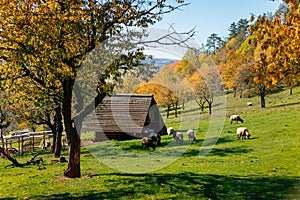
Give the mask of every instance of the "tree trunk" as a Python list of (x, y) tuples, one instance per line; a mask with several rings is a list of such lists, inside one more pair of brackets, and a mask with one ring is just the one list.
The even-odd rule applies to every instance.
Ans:
[(265, 106), (265, 98), (266, 94), (265, 87), (264, 85), (261, 89), (260, 95), (261, 103), (261, 108), (265, 108), (266, 104)]
[(13, 165), (18, 166), (16, 167), (21, 167), (24, 165), (20, 163), (15, 159), (13, 158), (8, 154), (4, 151), (4, 148), (0, 147), (0, 154), (3, 154), (7, 159), (13, 163)]
[(234, 86), (233, 90), (234, 92), (234, 98), (236, 98), (237, 90)]
[(80, 138), (76, 130), (76, 128), (72, 128), (72, 135), (74, 135), (70, 138), (69, 145), (69, 157), (68, 168), (65, 170), (64, 175), (70, 178), (79, 178), (81, 173), (80, 170)]
[(179, 116), (177, 114), (178, 105), (178, 101), (176, 101), (175, 106), (175, 117)]
[(66, 79), (63, 83), (63, 92), (64, 90), (63, 96), (62, 111), (64, 120), (65, 130), (66, 131), (69, 148), (69, 159), (68, 168), (65, 170), (64, 175), (70, 178), (78, 178), (81, 176), (80, 171), (80, 138), (75, 128), (71, 113), (72, 99), (72, 91), (74, 83), (74, 81), (70, 79)]
[(169, 118), (170, 106), (169, 104), (167, 107), (167, 118)]
[(57, 141), (56, 142), (57, 136), (57, 134), (55, 126), (53, 126), (53, 129), (51, 126), (52, 135), (53, 137), (52, 138), (51, 153), (54, 154), (55, 152), (56, 143)]
[(209, 114), (212, 114), (212, 102), (208, 102), (209, 112)]
[(56, 114), (56, 118), (55, 121), (56, 119), (55, 125), (56, 123), (56, 133), (57, 131), (56, 138), (56, 142), (55, 146), (54, 157), (59, 158), (61, 154), (62, 144), (62, 140), (61, 142), (62, 137), (63, 127), (62, 121), (61, 106), (57, 106), (55, 109)]
[(4, 139), (2, 133), (2, 127), (0, 130), (1, 144), (3, 145), (1, 145), (3, 149), (4, 147)]
[(291, 86), (290, 91), (290, 95), (293, 95), (293, 88)]

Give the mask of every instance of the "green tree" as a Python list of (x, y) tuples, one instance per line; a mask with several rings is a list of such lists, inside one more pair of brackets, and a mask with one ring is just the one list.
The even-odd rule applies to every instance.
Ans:
[(206, 50), (207, 54), (213, 54), (220, 48), (224, 45), (224, 41), (217, 35), (219, 34), (213, 33), (207, 38), (206, 46)]

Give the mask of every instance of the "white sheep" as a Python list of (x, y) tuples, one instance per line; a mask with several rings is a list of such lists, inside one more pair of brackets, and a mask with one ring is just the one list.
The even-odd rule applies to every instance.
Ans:
[(190, 128), (187, 132), (187, 137), (188, 135), (189, 142), (192, 142), (196, 140), (195, 134), (193, 130), (191, 129)]
[(237, 127), (236, 135), (237, 139), (240, 139), (242, 136), (242, 140), (247, 138), (249, 139), (251, 135), (250, 134), (249, 130), (245, 127), (239, 127), (238, 129)]
[(167, 130), (168, 135), (174, 135), (174, 131), (173, 127), (169, 127)]
[(243, 124), (244, 120), (238, 115), (231, 115), (230, 118), (230, 123), (232, 124), (233, 121), (236, 121), (238, 124), (238, 121), (242, 122)]
[(253, 103), (251, 102), (247, 102), (247, 106), (253, 106)]
[(176, 144), (182, 144), (183, 142), (183, 134), (180, 132), (175, 132), (174, 137), (174, 141), (175, 139)]

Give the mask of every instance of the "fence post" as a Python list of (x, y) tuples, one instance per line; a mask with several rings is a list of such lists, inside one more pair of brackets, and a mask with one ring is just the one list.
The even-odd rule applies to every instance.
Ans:
[(32, 139), (32, 149), (34, 153), (34, 134), (31, 136), (33, 136)]
[(20, 143), (20, 137), (18, 137), (18, 153), (20, 156), (21, 150), (21, 149), (20, 146), (21, 148)]
[(20, 155), (23, 155), (24, 151), (24, 139), (22, 135), (21, 137), (21, 144), (22, 154)]
[(46, 135), (45, 137), (46, 134), (43, 130), (43, 149), (46, 149), (46, 144), (45, 139)]

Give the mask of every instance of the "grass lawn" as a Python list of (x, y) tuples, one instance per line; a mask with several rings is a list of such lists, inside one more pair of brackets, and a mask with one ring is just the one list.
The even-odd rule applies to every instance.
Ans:
[[(141, 148), (140, 140), (136, 140), (120, 142), (114, 141), (98, 143), (82, 148), (81, 161), (82, 178), (70, 179), (63, 177), (63, 172), (68, 163), (53, 163), (54, 158), (46, 152), (40, 152), (39, 158), (43, 158), (44, 164), (27, 166), (22, 168), (12, 167), (6, 158), (0, 158), (0, 199), (250, 199), (300, 199), (300, 87), (294, 89), (294, 94), (290, 96), (288, 90), (267, 96), (266, 102), (267, 108), (261, 110), (258, 97), (239, 99), (234, 99), (232, 94), (228, 94), (225, 100), (216, 100), (213, 117), (206, 112), (201, 113), (195, 108), (193, 102), (188, 103), (177, 119), (171, 115), (168, 119), (164, 118), (167, 125), (184, 132), (189, 128), (195, 129), (197, 133), (197, 141), (191, 144), (185, 139), (184, 144), (176, 145), (170, 136), (162, 136), (162, 145), (154, 150), (147, 151)], [(236, 140), (235, 131), (238, 126), (246, 126), (251, 134), (250, 140)], [(244, 124), (229, 123), (230, 114), (240, 114), (244, 120)], [(24, 163), (32, 158), (31, 153), (23, 156), (15, 156), (19, 162)], [(250, 101), (254, 103), (252, 107), (245, 106)], [(67, 152), (62, 153), (67, 157)]]

